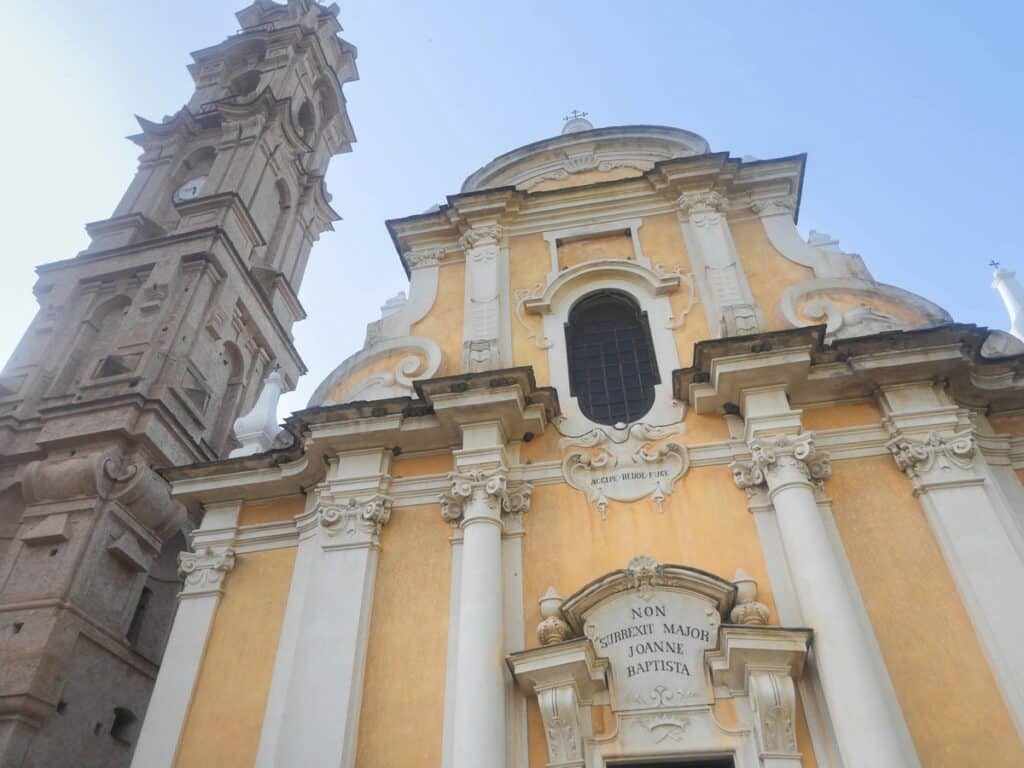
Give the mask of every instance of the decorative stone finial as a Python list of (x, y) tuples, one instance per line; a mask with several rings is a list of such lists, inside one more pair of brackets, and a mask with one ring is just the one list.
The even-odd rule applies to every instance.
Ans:
[(545, 593), (539, 600), (540, 611), (543, 618), (537, 628), (537, 636), (541, 645), (548, 645), (566, 640), (571, 632), (567, 623), (561, 618), (560, 609), (564, 601), (553, 587), (549, 587)]
[(748, 625), (767, 625), (769, 621), (769, 611), (765, 605), (755, 600), (757, 593), (757, 582), (753, 579), (742, 568), (737, 570), (732, 579), (737, 588), (736, 602), (730, 614), (730, 620), (733, 624)]
[(283, 389), (284, 380), (280, 372), (276, 370), (269, 374), (258, 399), (251, 410), (234, 422), (234, 434), (242, 445), (230, 452), (229, 457), (245, 456), (267, 451), (272, 447), (274, 439), (280, 431), (277, 419), (277, 405)]

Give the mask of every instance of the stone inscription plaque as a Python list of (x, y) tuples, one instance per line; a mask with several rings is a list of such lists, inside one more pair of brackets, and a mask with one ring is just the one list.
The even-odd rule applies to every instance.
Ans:
[(597, 654), (609, 660), (612, 683), (613, 709), (620, 710), (690, 706), (712, 703), (713, 698), (709, 677), (704, 664), (704, 651), (717, 643), (719, 615), (711, 603), (699, 595), (656, 589), (625, 591), (597, 605), (586, 617), (585, 632), (590, 639)]

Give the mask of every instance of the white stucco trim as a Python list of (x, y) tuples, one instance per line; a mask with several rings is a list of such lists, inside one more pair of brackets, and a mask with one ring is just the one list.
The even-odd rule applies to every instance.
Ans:
[(528, 312), (542, 315), (544, 335), (552, 345), (547, 349), (552, 384), (558, 392), (563, 416), (560, 431), (565, 434), (582, 434), (598, 426), (584, 416), (575, 397), (570, 395), (569, 372), (564, 329), (572, 306), (586, 295), (603, 290), (613, 290), (630, 295), (647, 314), (661, 384), (655, 385), (654, 406), (643, 418), (646, 423), (658, 425), (677, 423), (683, 418), (684, 409), (672, 396), (672, 372), (680, 366), (674, 335), (668, 327), (674, 317), (668, 294), (679, 289), (680, 275), (673, 273), (660, 274), (646, 265), (618, 259), (599, 259), (572, 267), (551, 280), (542, 296), (525, 303)]
[(193, 564), (187, 574), (158, 675), (131, 763), (134, 768), (171, 768), (174, 764), (203, 661), (212, 624), (223, 589), (224, 576), (234, 565), (234, 551), (232, 547), (242, 504), (239, 500), (205, 506), (202, 526), (193, 533), (192, 544), (196, 554), (184, 554), (182, 560), (192, 560)]
[[(750, 504), (770, 581), (772, 594), (778, 613), (780, 626), (801, 627), (807, 625), (800, 611), (789, 573), (789, 567), (779, 534), (773, 511), (766, 498), (759, 503)], [(821, 768), (842, 768), (842, 763), (812, 655), (808, 660), (803, 675), (796, 683), (812, 743), (817, 764)]]
[(461, 592), (462, 550), (463, 539), (461, 529), (455, 527), (450, 538), (451, 548), (451, 573), (450, 580), (448, 630), (442, 739), (442, 753), (441, 768), (452, 768), (452, 740), (454, 728), (455, 702), (455, 672), (458, 660), (459, 612), (459, 596)]
[[(502, 544), (504, 625), (505, 629), (505, 654), (521, 650), (526, 647), (524, 609), (522, 537), (526, 534), (521, 530), (512, 530), (512, 524), (506, 526)], [(506, 753), (509, 766), (527, 766), (529, 760), (526, 700), (506, 668), (506, 709), (508, 749)]]
[[(409, 352), (413, 353), (400, 360), (393, 372), (389, 372), (386, 380), (381, 380), (380, 385), (397, 390), (379, 396), (390, 396), (412, 394), (412, 381), (432, 377), (440, 367), (443, 357), (442, 348), (432, 339), (416, 336), (405, 336), (397, 338), (381, 339), (346, 359), (323, 380), (311, 397), (307, 407), (333, 404), (329, 397), (331, 391), (346, 381), (361, 367), (373, 361), (397, 352)], [(365, 386), (357, 385), (353, 392), (362, 391), (362, 399), (368, 399), (370, 394)]]
[(649, 260), (645, 257), (640, 242), (638, 232), (643, 223), (643, 218), (631, 218), (594, 222), (567, 228), (543, 231), (542, 235), (549, 246), (550, 260), (549, 284), (553, 281), (560, 271), (558, 259), (558, 246), (564, 243), (596, 236), (612, 234), (619, 232), (628, 232), (633, 246), (633, 257), (637, 263), (650, 266)]

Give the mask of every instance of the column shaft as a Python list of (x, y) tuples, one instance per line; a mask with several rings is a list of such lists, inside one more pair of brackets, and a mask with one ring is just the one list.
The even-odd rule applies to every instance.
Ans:
[(506, 740), (502, 582), (502, 530), (497, 500), (488, 499), (480, 489), (466, 508), (475, 507), (463, 524), (464, 536), (462, 563), (458, 649), (452, 768), (499, 768), (505, 764)]
[(901, 742), (891, 722), (882, 681), (878, 680), (866, 639), (857, 620), (857, 613), (822, 521), (811, 484), (798, 466), (781, 466), (768, 472), (768, 484), (795, 590), (804, 618), (815, 632), (815, 654), (825, 696), (835, 727), (837, 739), (845, 761), (849, 766), (901, 766), (909, 764)]

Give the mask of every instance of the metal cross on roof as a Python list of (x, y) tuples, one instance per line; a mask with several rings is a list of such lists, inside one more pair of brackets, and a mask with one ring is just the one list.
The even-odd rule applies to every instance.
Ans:
[(1000, 266), (1000, 262), (996, 261), (997, 260), (992, 260), (989, 262), (989, 266), (997, 270)]
[(571, 111), (571, 113), (563, 118), (566, 121), (568, 121), (588, 116), (589, 113), (584, 111), (582, 112), (575, 109)]

